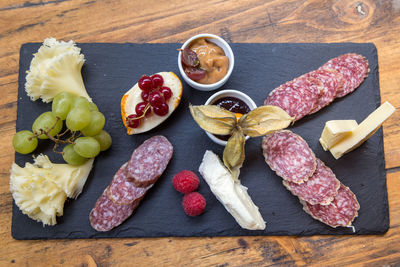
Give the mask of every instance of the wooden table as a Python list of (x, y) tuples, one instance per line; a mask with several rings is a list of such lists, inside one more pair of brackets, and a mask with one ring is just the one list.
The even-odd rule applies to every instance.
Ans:
[(46, 37), (83, 42), (182, 42), (194, 34), (205, 32), (217, 34), (232, 42), (373, 42), (378, 50), (382, 102), (388, 100), (396, 107), (400, 107), (400, 0), (388, 0), (284, 1), (247, 0), (225, 1), (210, 0), (166, 1), (133, 1), (125, 0), (105, 1), (87, 0), (83, 1), (59, 0), (43, 1), (1, 0), (0, 5), (0, 90), (1, 94), (0, 105), (0, 180), (0, 266), (78, 265), (85, 266), (134, 265), (148, 266), (169, 265), (257, 266), (261, 265), (320, 266), (344, 265), (391, 266), (400, 263), (400, 130), (399, 123), (400, 113), (396, 112), (384, 125), (384, 140), (390, 212), (390, 230), (383, 236), (244, 237), (198, 238), (147, 238), (80, 240), (16, 241), (10, 236), (12, 199), (9, 189), (9, 170), (15, 155), (11, 143), (12, 137), (15, 132), (19, 51), (21, 44), (28, 42), (42, 42)]

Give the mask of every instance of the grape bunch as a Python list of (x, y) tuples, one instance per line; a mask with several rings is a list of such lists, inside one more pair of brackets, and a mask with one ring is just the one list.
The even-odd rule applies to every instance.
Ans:
[[(106, 150), (110, 147), (112, 142), (111, 137), (103, 128), (105, 124), (105, 117), (98, 109), (95, 103), (89, 102), (85, 97), (79, 96), (75, 96), (67, 92), (61, 92), (54, 97), (52, 104), (52, 111), (45, 112), (37, 117), (32, 126), (32, 131), (27, 130), (23, 130), (16, 133), (13, 138), (13, 147), (18, 153), (25, 154), (33, 152), (38, 147), (38, 139), (50, 139), (55, 142), (54, 151), (62, 154), (63, 158), (68, 164), (75, 165), (82, 165), (90, 158), (96, 157), (102, 151)], [(66, 144), (62, 152), (57, 152), (56, 149), (61, 144)], [(67, 128), (63, 133), (60, 133), (63, 127), (63, 120)]]
[(141, 90), (141, 97), (143, 101), (138, 103), (135, 107), (136, 114), (130, 114), (127, 118), (127, 125), (131, 128), (135, 128), (139, 127), (142, 118), (150, 115), (152, 110), (157, 116), (163, 116), (167, 115), (169, 111), (169, 107), (166, 102), (171, 98), (173, 93), (170, 88), (164, 85), (164, 80), (162, 76), (158, 74), (155, 74), (150, 77), (145, 75), (140, 78), (138, 82), (138, 85)]

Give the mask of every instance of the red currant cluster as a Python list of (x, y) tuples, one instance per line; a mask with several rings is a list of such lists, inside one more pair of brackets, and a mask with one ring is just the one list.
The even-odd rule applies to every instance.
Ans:
[(163, 86), (164, 82), (163, 78), (160, 74), (155, 74), (150, 77), (145, 75), (140, 78), (138, 82), (138, 87), (142, 90), (141, 95), (143, 102), (138, 103), (135, 108), (136, 114), (132, 114), (128, 116), (126, 120), (128, 127), (132, 128), (136, 128), (140, 125), (141, 119), (151, 114), (151, 109), (157, 116), (163, 116), (167, 115), (169, 111), (169, 107), (166, 101), (171, 98), (172, 92), (169, 87)]

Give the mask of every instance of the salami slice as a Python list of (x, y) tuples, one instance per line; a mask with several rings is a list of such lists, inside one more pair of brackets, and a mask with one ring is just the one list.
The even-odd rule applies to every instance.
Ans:
[(310, 100), (314, 100), (315, 98), (315, 104), (316, 102), (323, 91), (323, 86), (322, 82), (315, 78), (310, 76), (304, 75), (301, 76), (291, 81), (295, 87), (299, 90), (306, 90), (310, 93), (312, 94)]
[(315, 107), (321, 91), (322, 85), (318, 80), (312, 78), (308, 79), (305, 75), (300, 77), (286, 83), (275, 89), (270, 93), (269, 97), (265, 100), (264, 105), (272, 105), (281, 107), (284, 110), (291, 116), (295, 116), (295, 121), (300, 119), (306, 115)]
[(170, 142), (163, 136), (155, 136), (147, 140), (134, 151), (127, 165), (126, 170), (126, 181), (133, 182), (136, 187), (147, 187), (155, 183), (164, 171), (172, 156), (173, 152), (173, 148)]
[(335, 228), (339, 226), (347, 227), (350, 226), (354, 218), (358, 216), (358, 211), (360, 207), (355, 195), (349, 188), (341, 184), (337, 195), (332, 202), (328, 205), (312, 205), (304, 201), (300, 201), (303, 205), (303, 209), (314, 218), (330, 226)]
[(308, 77), (312, 77), (322, 82), (323, 86), (322, 88), (322, 92), (319, 98), (315, 107), (311, 110), (310, 114), (314, 113), (318, 111), (322, 108), (330, 104), (335, 98), (338, 90), (342, 87), (343, 83), (343, 76), (335, 70), (331, 69), (319, 69), (310, 72), (305, 75)]
[(109, 197), (113, 202), (117, 204), (128, 205), (135, 201), (139, 201), (143, 198), (146, 193), (152, 186), (146, 187), (136, 187), (133, 183), (126, 180), (126, 171), (127, 163), (125, 163), (117, 172), (108, 188), (107, 192)]
[(275, 132), (264, 137), (262, 143), (263, 152), (266, 162), (270, 167), (271, 169), (275, 171), (277, 175), (288, 181), (299, 184), (308, 180), (313, 174), (316, 168), (316, 159), (313, 152), (305, 141), (299, 136), (288, 130), (284, 130)]
[(94, 207), (91, 211), (89, 217), (91, 226), (98, 231), (108, 231), (114, 228), (119, 225), (123, 222), (131, 215), (138, 205), (138, 202), (134, 202), (128, 205), (120, 205), (115, 203), (109, 198), (107, 192), (108, 186), (103, 193), (97, 201)]
[(330, 168), (326, 166), (321, 160), (316, 158), (317, 165), (316, 169), (314, 173), (305, 183), (299, 184), (283, 180), (284, 186), (296, 196), (312, 205), (319, 204), (323, 205), (327, 205), (331, 203), (336, 195), (338, 194), (338, 190), (340, 186), (340, 182)]
[(344, 79), (343, 87), (337, 92), (337, 97), (342, 97), (354, 91), (364, 80), (367, 76), (369, 72), (369, 65), (367, 60), (361, 55), (353, 53), (348, 53), (350, 54), (345, 54), (330, 60), (321, 67), (321, 69), (334, 69), (342, 75)]

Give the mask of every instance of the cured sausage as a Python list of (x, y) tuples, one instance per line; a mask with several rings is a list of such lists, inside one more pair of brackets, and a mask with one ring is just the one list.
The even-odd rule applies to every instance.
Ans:
[(295, 183), (302, 183), (308, 180), (308, 178), (312, 176), (316, 168), (316, 159), (314, 154), (304, 139), (288, 130), (284, 130), (282, 131), (277, 131), (264, 137), (262, 143), (263, 154), (266, 162), (270, 167), (271, 169), (275, 171), (277, 175), (288, 181)]
[(341, 184), (337, 195), (329, 205), (321, 205), (319, 204), (315, 205), (302, 201), (304, 211), (305, 211), (314, 218), (330, 226), (335, 228), (339, 226), (347, 227), (351, 226), (352, 221), (358, 216), (358, 211), (360, 207), (355, 195), (349, 188)]
[(291, 116), (295, 116), (295, 121), (300, 119), (309, 113), (316, 105), (320, 94), (322, 89), (322, 83), (312, 77), (308, 78), (306, 76), (302, 76), (282, 85), (270, 93), (269, 97), (265, 100), (264, 105), (272, 105), (281, 107), (284, 110)]
[(314, 113), (318, 111), (322, 108), (330, 104), (335, 98), (338, 90), (342, 87), (343, 81), (343, 76), (335, 70), (331, 69), (319, 69), (310, 72), (305, 75), (308, 77), (312, 77), (322, 82), (323, 86), (322, 87), (322, 92), (316, 103), (315, 107), (311, 110), (310, 114)]
[(126, 180), (126, 171), (127, 163), (125, 163), (117, 172), (108, 188), (107, 192), (109, 197), (114, 203), (119, 204), (126, 205), (130, 204), (135, 201), (139, 201), (143, 198), (146, 193), (152, 186), (144, 187), (136, 187), (133, 183)]
[(330, 168), (326, 166), (321, 160), (317, 158), (316, 160), (317, 164), (316, 170), (312, 176), (305, 182), (301, 184), (298, 184), (284, 180), (283, 183), (286, 188), (301, 199), (313, 205), (317, 204), (326, 205), (330, 204), (338, 193), (338, 190), (340, 186), (340, 182)]
[(155, 183), (164, 171), (170, 160), (172, 156), (173, 152), (173, 147), (171, 143), (163, 136), (155, 136), (147, 140), (134, 151), (127, 165), (126, 170), (126, 180), (133, 183), (137, 187), (147, 187)]
[(330, 60), (318, 69), (305, 74), (276, 88), (272, 91), (264, 102), (264, 105), (271, 105), (278, 106), (285, 110), (289, 115), (294, 116), (296, 121), (309, 114), (315, 113), (333, 101), (336, 97), (342, 97), (354, 91), (364, 80), (368, 76), (369, 70), (369, 62), (361, 55), (353, 53), (349, 53), (337, 57)]
[(361, 55), (353, 53), (348, 53), (350, 54), (345, 54), (330, 60), (321, 67), (321, 69), (334, 69), (343, 76), (343, 85), (341, 89), (337, 93), (337, 97), (342, 97), (354, 91), (364, 80), (368, 76), (369, 70), (369, 65), (367, 60)]
[(97, 201), (94, 207), (91, 211), (89, 217), (91, 226), (98, 231), (108, 231), (114, 228), (119, 225), (123, 222), (131, 215), (138, 205), (138, 202), (133, 202), (128, 205), (120, 205), (113, 202), (108, 196), (108, 186)]
[[(90, 223), (93, 228), (98, 231), (108, 231), (116, 227), (129, 218), (140, 203), (146, 193), (153, 185), (162, 174), (172, 156), (173, 147), (166, 138), (162, 136), (156, 136), (146, 141), (134, 151), (130, 161), (122, 165), (115, 175), (112, 181), (96, 202), (94, 207), (91, 211), (89, 217)], [(145, 187), (137, 187), (134, 183), (127, 180), (128, 176), (132, 176), (136, 179), (144, 179), (146, 183), (139, 183), (148, 185)], [(138, 168), (139, 172), (135, 172), (134, 167)], [(132, 167), (129, 169), (130, 163)]]
[(360, 207), (354, 194), (349, 188), (340, 183), (331, 169), (324, 164), (321, 160), (317, 159), (305, 141), (299, 136), (287, 130), (275, 132), (264, 137), (262, 143), (263, 153), (266, 161), (270, 168), (275, 171), (277, 175), (283, 178), (283, 185), (290, 191), (299, 198), (304, 210), (314, 218), (332, 227), (345, 226), (351, 226), (352, 222), (357, 215)]

